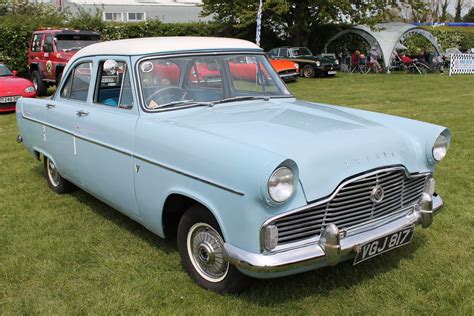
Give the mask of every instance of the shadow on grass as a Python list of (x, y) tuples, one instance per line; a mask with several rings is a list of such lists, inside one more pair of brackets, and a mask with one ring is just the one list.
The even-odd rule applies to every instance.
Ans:
[[(72, 197), (82, 204), (86, 206), (98, 215), (109, 221), (121, 229), (124, 229), (137, 236), (153, 247), (167, 253), (178, 251), (173, 239), (168, 240), (164, 240), (137, 222), (96, 198), (78, 187), (77, 189), (67, 195)], [(33, 172), (40, 175), (41, 177), (45, 178), (45, 172), (43, 166), (37, 164), (32, 169)], [(45, 185), (47, 185), (45, 179)]]
[[(412, 243), (372, 259), (356, 266), (352, 266), (352, 260), (346, 261), (332, 267), (327, 267), (291, 276), (254, 282), (253, 287), (246, 292), (240, 295), (240, 298), (253, 305), (264, 306), (275, 306), (284, 305), (296, 300), (301, 300), (307, 297), (312, 297), (319, 296), (322, 298), (330, 296), (333, 290), (344, 289), (349, 289), (369, 279), (373, 279), (377, 276), (398, 268), (402, 259), (414, 260), (414, 252), (421, 245), (425, 243), (425, 235), (415, 234)], [(346, 303), (350, 305), (351, 301)]]
[[(421, 234), (415, 234), (412, 243), (382, 255), (356, 266), (352, 266), (352, 261), (343, 262), (333, 267), (327, 267), (312, 271), (280, 278), (255, 280), (250, 288), (241, 294), (229, 296), (257, 306), (277, 306), (286, 304), (293, 301), (315, 296), (326, 297), (330, 295), (333, 290), (342, 289), (349, 289), (367, 280), (394, 269), (398, 269), (401, 259), (413, 259), (415, 250), (421, 245), (425, 243), (425, 236)], [(148, 230), (144, 227), (81, 189), (77, 189), (69, 195), (74, 198), (100, 216), (114, 224), (121, 229), (125, 229), (145, 241), (154, 248), (167, 253), (178, 252), (174, 240), (164, 240)], [(44, 176), (44, 169), (37, 165), (32, 170)]]

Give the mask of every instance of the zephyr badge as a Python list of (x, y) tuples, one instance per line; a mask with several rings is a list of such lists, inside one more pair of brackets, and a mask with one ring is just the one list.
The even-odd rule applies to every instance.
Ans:
[(384, 196), (384, 192), (383, 188), (379, 185), (376, 185), (372, 190), (370, 196), (371, 201), (375, 203), (379, 203), (383, 200)]

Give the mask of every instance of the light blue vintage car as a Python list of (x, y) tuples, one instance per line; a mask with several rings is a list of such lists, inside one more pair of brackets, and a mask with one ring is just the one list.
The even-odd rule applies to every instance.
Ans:
[(161, 237), (176, 237), (183, 265), (191, 277), (203, 287), (219, 292), (235, 292), (244, 289), (252, 278), (269, 278), (299, 273), (351, 259), (357, 264), (377, 255), (410, 242), (416, 225), (430, 226), (434, 215), (443, 205), (442, 199), (435, 193), (434, 168), (446, 156), (451, 135), (447, 128), (403, 118), (336, 106), (298, 101), (291, 94), (270, 65), (262, 50), (250, 42), (235, 39), (170, 37), (125, 40), (95, 44), (80, 50), (69, 63), (55, 95), (49, 99), (20, 99), (17, 105), (18, 139), (35, 158), (43, 157), (48, 185), (58, 194), (79, 187), (125, 214)]

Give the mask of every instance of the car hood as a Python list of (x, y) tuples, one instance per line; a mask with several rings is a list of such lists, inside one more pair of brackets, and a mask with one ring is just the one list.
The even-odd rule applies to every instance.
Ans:
[(23, 95), (24, 93), (24, 89), (28, 87), (33, 85), (31, 81), (26, 79), (13, 76), (9, 76), (5, 77), (0, 77), (0, 96), (4, 96)]
[(212, 108), (201, 108), (197, 112), (184, 110), (176, 111), (167, 119), (168, 123), (188, 128), (206, 134), (213, 134), (237, 142), (261, 148), (292, 160), (298, 165), (299, 176), (307, 201), (312, 201), (330, 194), (341, 181), (352, 175), (372, 169), (385, 166), (402, 165), (413, 171), (419, 171), (419, 166), (420, 156), (424, 154), (424, 148), (414, 143), (401, 131), (332, 106), (303, 102), (290, 99), (284, 101), (255, 101), (216, 105)]

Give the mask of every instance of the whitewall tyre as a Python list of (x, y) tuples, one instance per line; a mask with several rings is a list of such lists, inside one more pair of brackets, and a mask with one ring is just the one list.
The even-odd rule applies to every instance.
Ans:
[(236, 268), (224, 260), (224, 240), (220, 229), (215, 219), (209, 211), (201, 206), (193, 206), (185, 212), (178, 225), (177, 241), (182, 263), (187, 273), (201, 286), (209, 290), (221, 293), (235, 293), (240, 292), (249, 286), (250, 282), (250, 278), (244, 275)]
[(45, 169), (47, 182), (49, 187), (55, 192), (59, 194), (63, 194), (68, 193), (74, 190), (74, 185), (62, 177), (58, 170), (57, 170), (56, 166), (52, 160), (45, 156), (44, 159), (44, 167)]

